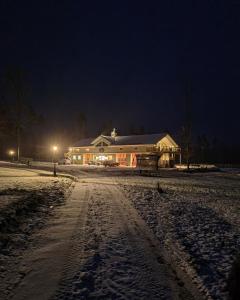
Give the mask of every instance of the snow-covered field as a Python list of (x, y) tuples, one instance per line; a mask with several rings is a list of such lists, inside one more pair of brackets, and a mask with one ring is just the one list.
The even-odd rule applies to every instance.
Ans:
[(0, 285), (1, 299), (10, 299), (11, 292), (24, 275), (18, 266), (21, 260), (21, 256), (31, 243), (31, 237), (33, 233), (43, 227), (48, 217), (54, 215), (54, 208), (64, 203), (65, 196), (71, 186), (72, 180), (63, 177), (59, 178), (52, 177), (51, 173), (44, 171), (17, 169), (0, 167)]
[[(77, 176), (78, 180), (72, 194), (65, 198), (72, 180), (62, 177), (52, 177), (51, 169), (52, 165), (39, 165), (43, 171), (22, 166), (6, 165), (0, 168), (0, 219), (1, 225), (0, 241), (1, 245), (0, 258), (0, 289), (3, 299), (9, 299), (9, 295), (15, 295), (15, 299), (132, 299), (192, 299), (191, 294), (201, 292), (195, 299), (227, 299), (227, 281), (234, 261), (240, 250), (240, 184), (239, 171), (229, 169), (224, 172), (190, 174), (173, 170), (162, 170), (156, 173), (139, 175), (139, 170), (128, 168), (109, 168), (69, 166), (58, 166), (59, 171)], [(30, 237), (36, 228), (41, 230), (31, 245)], [(176, 272), (176, 279), (169, 269), (170, 265)], [(46, 217), (49, 213), (52, 217), (46, 224)], [(16, 210), (20, 217), (16, 225)], [(54, 206), (58, 214), (54, 217)], [(48, 265), (54, 265), (54, 269), (49, 269)], [(174, 298), (177, 294), (181, 294), (180, 298)], [(43, 297), (38, 291), (44, 291)]]
[[(179, 268), (185, 272), (206, 296), (212, 297), (214, 299), (226, 299), (227, 295), (226, 286), (233, 262), (240, 251), (240, 183), (239, 177), (223, 173), (202, 174), (163, 178), (136, 177), (131, 179), (122, 177), (118, 180), (128, 197), (144, 219), (162, 243), (170, 260)], [(162, 193), (157, 192), (157, 183), (164, 192)]]
[(20, 199), (25, 196), (32, 194), (34, 197), (34, 194), (38, 196), (47, 192), (49, 199), (56, 191), (61, 190), (63, 186), (68, 184), (69, 180), (57, 177), (57, 178), (53, 177), (51, 173), (46, 171), (38, 170), (28, 170), (24, 169), (8, 168), (0, 167), (0, 209), (3, 210), (3, 208)]

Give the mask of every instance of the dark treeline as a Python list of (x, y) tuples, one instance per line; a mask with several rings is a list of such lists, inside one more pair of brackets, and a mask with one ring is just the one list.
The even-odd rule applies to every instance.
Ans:
[[(193, 141), (191, 145), (190, 163), (194, 163), (221, 164), (227, 164), (232, 165), (230, 164), (240, 165), (240, 145), (227, 144), (227, 143), (215, 138), (211, 139), (204, 134), (197, 136), (193, 136)], [(182, 147), (183, 157), (183, 163), (187, 163), (186, 155), (185, 157), (184, 152), (184, 146)], [(180, 143), (181, 146), (181, 140)]]
[[(89, 133), (88, 127), (89, 121), (83, 111), (78, 112), (70, 118), (67, 125), (60, 123), (45, 117), (35, 109), (31, 97), (30, 90), (27, 84), (27, 75), (19, 68), (8, 68), (1, 78), (0, 93), (0, 159), (9, 159), (9, 150), (12, 149), (15, 153), (15, 159), (22, 157), (30, 157), (37, 160), (51, 160), (51, 147), (54, 145), (59, 145), (59, 156), (63, 156), (63, 153), (67, 151), (68, 147), (77, 141), (83, 138), (96, 136), (100, 134), (110, 135), (115, 123), (111, 120), (106, 120), (101, 124), (99, 124), (99, 130), (93, 135)], [(200, 135), (194, 134), (192, 129), (191, 102), (191, 91), (187, 88), (187, 93), (185, 98), (186, 112), (182, 127), (179, 131), (176, 139), (182, 149), (183, 163), (199, 163), (240, 164), (240, 145), (233, 145), (215, 138), (213, 139), (204, 134)], [(152, 133), (145, 129), (143, 125), (138, 125), (132, 123), (123, 130), (119, 127), (117, 131), (119, 135), (142, 134)]]

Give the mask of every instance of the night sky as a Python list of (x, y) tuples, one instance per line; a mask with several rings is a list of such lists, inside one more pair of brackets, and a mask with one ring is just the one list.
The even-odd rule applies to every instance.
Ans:
[(8, 65), (20, 66), (27, 71), (29, 83), (31, 87), (31, 100), (35, 107), (45, 115), (48, 122), (55, 126), (68, 126), (77, 112), (85, 112), (88, 120), (89, 135), (94, 135), (105, 120), (112, 120), (114, 126), (121, 130), (131, 125), (139, 126), (144, 125), (149, 132), (160, 132), (167, 129), (175, 133), (179, 130), (183, 122), (184, 89), (187, 82), (191, 82), (192, 92), (194, 128), (197, 133), (204, 133), (224, 139), (229, 133), (231, 138), (239, 136), (240, 64), (240, 1), (210, 1), (124, 1), (22, 1), (0, 0), (0, 32), (1, 36), (0, 51), (0, 70), (1, 76)]

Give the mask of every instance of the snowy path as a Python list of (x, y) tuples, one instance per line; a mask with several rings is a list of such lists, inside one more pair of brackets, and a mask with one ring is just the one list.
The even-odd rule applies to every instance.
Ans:
[(27, 252), (23, 259), (22, 268), (25, 276), (15, 291), (14, 300), (53, 299), (178, 299), (177, 294), (181, 294), (184, 299), (192, 299), (180, 284), (176, 285), (176, 281), (161, 257), (161, 248), (158, 241), (130, 203), (124, 196), (112, 179), (105, 183), (101, 183), (101, 179), (97, 178), (98, 182), (89, 180), (76, 183), (75, 189), (65, 205), (59, 208), (55, 218), (50, 222), (49, 226), (40, 232), (36, 237), (38, 241), (34, 248)]

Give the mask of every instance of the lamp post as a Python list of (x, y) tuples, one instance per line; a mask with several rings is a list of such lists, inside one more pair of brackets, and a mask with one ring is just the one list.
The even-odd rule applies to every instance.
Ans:
[(58, 147), (57, 146), (53, 146), (52, 148), (53, 156), (53, 176), (56, 177), (57, 176), (56, 171), (56, 152), (58, 151)]
[(13, 150), (9, 150), (8, 153), (11, 158), (12, 161), (14, 161), (14, 159), (15, 151)]

